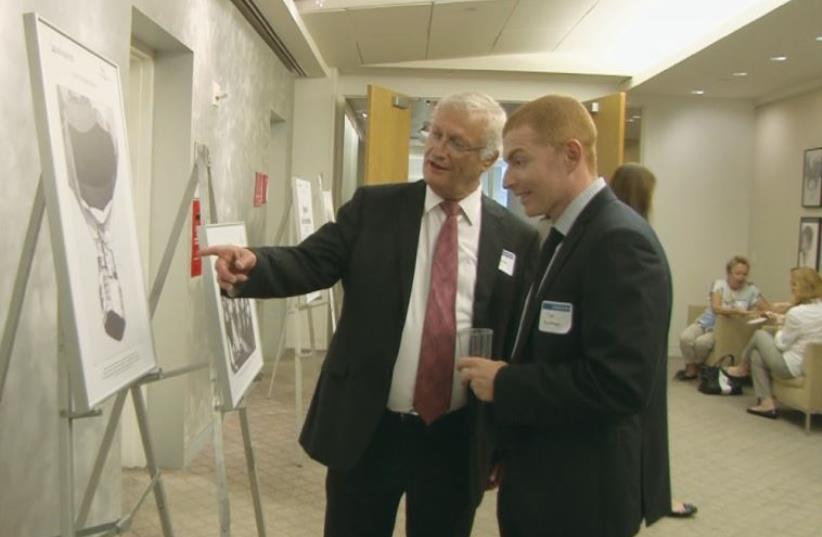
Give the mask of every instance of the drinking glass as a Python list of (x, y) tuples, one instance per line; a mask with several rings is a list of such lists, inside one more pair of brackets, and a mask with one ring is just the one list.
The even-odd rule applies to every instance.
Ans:
[(493, 330), (488, 328), (467, 328), (458, 331), (457, 336), (457, 357), (464, 357), (469, 356), (491, 358), (493, 337)]

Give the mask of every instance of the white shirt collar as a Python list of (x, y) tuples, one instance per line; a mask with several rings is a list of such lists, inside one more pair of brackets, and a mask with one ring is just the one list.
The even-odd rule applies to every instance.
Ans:
[[(471, 194), (470, 194), (458, 202), (458, 204), (469, 225), (474, 225), (474, 223), (479, 221), (479, 216), (481, 212), (481, 205), (482, 189), (480, 184)], [(426, 185), (426, 193), (424, 207), (424, 214), (428, 214), (433, 209), (439, 206), (445, 200), (433, 191), (429, 185)]]
[(604, 179), (600, 177), (595, 180), (573, 200), (559, 217), (552, 225), (565, 236), (567, 236), (574, 223), (583, 210), (598, 192), (606, 186)]

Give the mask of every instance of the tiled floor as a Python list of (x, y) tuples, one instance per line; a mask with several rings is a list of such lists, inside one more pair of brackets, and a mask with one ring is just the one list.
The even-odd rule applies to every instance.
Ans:
[[(745, 414), (744, 407), (751, 402), (750, 392), (742, 397), (711, 397), (698, 394), (693, 383), (672, 382), (669, 389), (671, 454), (674, 495), (699, 505), (699, 513), (691, 520), (665, 519), (639, 533), (643, 536), (686, 537), (822, 537), (822, 419), (815, 417), (811, 434), (805, 435), (800, 414), (791, 411), (775, 422)], [(248, 412), (257, 462), (266, 530), (269, 537), (322, 536), (324, 504), (324, 467), (300, 456), (295, 444), (293, 362), (282, 361), (276, 377), (274, 399), (266, 399), (267, 380), (255, 386), (250, 397)], [(175, 537), (220, 536), (212, 450), (207, 447), (187, 470), (164, 473), (164, 479)], [(225, 455), (231, 510), (231, 535), (235, 537), (257, 536), (238, 415), (229, 413), (224, 424)], [(158, 537), (162, 536), (153, 499), (149, 497), (126, 535), (133, 537)], [(497, 537), (494, 494), (486, 496), (477, 514), (473, 537)], [(129, 509), (147, 481), (144, 472), (126, 471), (124, 488), (125, 508)], [(320, 359), (304, 360), (305, 387), (313, 387)], [(394, 536), (404, 536), (403, 520), (400, 514)], [(680, 364), (674, 358), (670, 365), (671, 372)]]

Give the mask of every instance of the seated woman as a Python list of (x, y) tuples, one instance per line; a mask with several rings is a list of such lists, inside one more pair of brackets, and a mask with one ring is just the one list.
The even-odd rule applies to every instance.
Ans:
[(689, 380), (697, 378), (699, 369), (715, 345), (713, 331), (717, 315), (736, 316), (749, 316), (757, 310), (766, 311), (770, 309), (770, 305), (755, 285), (747, 280), (750, 268), (748, 260), (741, 256), (734, 256), (726, 265), (726, 277), (715, 281), (711, 289), (709, 306), (698, 319), (684, 330), (680, 336), (680, 347), (686, 367), (675, 374), (676, 380)]
[[(754, 388), (758, 400), (756, 405), (748, 408), (747, 412), (759, 416), (774, 418), (778, 417), (775, 402), (771, 394), (771, 377), (791, 378), (803, 375), (803, 360), (806, 347), (810, 343), (822, 343), (822, 278), (814, 269), (806, 267), (792, 268), (790, 282), (794, 305), (784, 314), (784, 324), (775, 336), (764, 330), (755, 332), (743, 353), (743, 362), (740, 366), (727, 368), (726, 373), (733, 376), (743, 376), (752, 375)], [(776, 321), (779, 314), (769, 312), (765, 315)]]

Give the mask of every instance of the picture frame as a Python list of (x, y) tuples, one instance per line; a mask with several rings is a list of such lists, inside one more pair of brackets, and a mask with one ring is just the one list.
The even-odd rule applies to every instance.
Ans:
[[(228, 298), (222, 294), (215, 272), (216, 257), (208, 256), (206, 260), (204, 288), (206, 296), (206, 331), (211, 335), (211, 345), (216, 351), (213, 355), (222, 397), (224, 410), (236, 409), (263, 366), (262, 349), (260, 340), (256, 304), (254, 300), (245, 298)], [(200, 242), (204, 247), (221, 244), (247, 245), (245, 223), (225, 223), (202, 226), (200, 230)]]
[(802, 207), (814, 208), (817, 207), (822, 207), (822, 147), (818, 147), (805, 150), (803, 160), (802, 201)]
[(816, 217), (801, 217), (798, 238), (797, 260), (796, 267), (810, 267), (818, 271), (819, 267), (820, 239), (820, 228), (822, 224), (822, 218)]
[(126, 132), (125, 110), (118, 66), (68, 35), (35, 13), (26, 13), (24, 21), (37, 133), (42, 170), (42, 182), (49, 224), (57, 285), (62, 347), (65, 353), (73, 398), (78, 411), (89, 411), (109, 396), (128, 386), (156, 367), (153, 339), (142, 270), (132, 194), (131, 171)]

